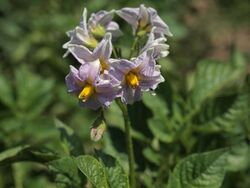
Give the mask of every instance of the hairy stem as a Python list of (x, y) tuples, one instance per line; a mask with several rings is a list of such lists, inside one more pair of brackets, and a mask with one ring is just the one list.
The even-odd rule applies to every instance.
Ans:
[(133, 144), (132, 140), (131, 131), (130, 127), (131, 127), (130, 119), (128, 113), (127, 106), (120, 101), (121, 100), (116, 100), (117, 103), (121, 110), (122, 111), (124, 120), (125, 128), (126, 139), (127, 149), (129, 164), (130, 183), (131, 188), (135, 188), (136, 187), (135, 174), (135, 170), (134, 163), (135, 165), (134, 157)]

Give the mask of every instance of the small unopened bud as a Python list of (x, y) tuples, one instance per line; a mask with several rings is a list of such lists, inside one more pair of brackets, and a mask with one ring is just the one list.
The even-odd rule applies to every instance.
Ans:
[(100, 140), (101, 139), (103, 135), (105, 130), (106, 130), (106, 124), (104, 120), (99, 118), (97, 118), (93, 125), (93, 128), (92, 126), (90, 134), (91, 140), (92, 140), (96, 142)]

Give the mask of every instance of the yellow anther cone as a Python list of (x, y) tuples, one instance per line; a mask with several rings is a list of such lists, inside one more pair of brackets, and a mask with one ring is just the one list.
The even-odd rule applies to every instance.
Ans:
[(90, 84), (86, 84), (80, 93), (78, 97), (80, 100), (86, 101), (94, 92), (94, 87), (91, 85)]
[(133, 72), (129, 72), (126, 76), (126, 80), (129, 86), (133, 88), (134, 90), (139, 84), (139, 80), (138, 76), (134, 73)]

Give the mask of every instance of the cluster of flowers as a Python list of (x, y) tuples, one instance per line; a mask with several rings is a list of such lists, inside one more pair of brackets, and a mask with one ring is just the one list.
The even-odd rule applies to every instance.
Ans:
[[(104, 11), (100, 11), (91, 15), (87, 22), (87, 10), (84, 9), (80, 24), (73, 30), (67, 33), (71, 40), (64, 44), (63, 48), (68, 49), (64, 56), (71, 53), (81, 65), (78, 69), (70, 65), (70, 72), (66, 77), (66, 84), (69, 92), (78, 96), (81, 105), (95, 110), (101, 107), (108, 107), (114, 99), (121, 98), (122, 103), (130, 104), (141, 99), (142, 95), (144, 91), (153, 91), (157, 88), (158, 84), (165, 80), (161, 75), (160, 70), (160, 66), (155, 63), (157, 59), (167, 56), (169, 47), (166, 43), (166, 36), (172, 35), (168, 27), (158, 15), (155, 9), (151, 8), (146, 8), (143, 4), (138, 8), (124, 8), (120, 10)], [(147, 41), (142, 49), (140, 49), (138, 57), (130, 57), (130, 59), (124, 59), (120, 57), (111, 58), (113, 48), (112, 41), (121, 36), (122, 34), (117, 23), (112, 20), (115, 13), (132, 26), (134, 36), (139, 38), (142, 36), (148, 36)]]

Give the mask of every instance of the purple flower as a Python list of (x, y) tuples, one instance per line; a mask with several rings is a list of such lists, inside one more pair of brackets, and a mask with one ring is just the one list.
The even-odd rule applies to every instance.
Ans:
[(154, 31), (155, 36), (158, 37), (163, 37), (164, 35), (171, 36), (172, 36), (172, 34), (169, 29), (169, 28), (165, 22), (159, 17), (156, 10), (152, 8), (151, 7), (147, 8), (142, 4), (139, 8), (124, 8), (120, 10), (116, 11), (117, 14), (131, 25), (133, 29), (133, 33), (139, 36), (141, 36), (147, 33), (150, 33), (152, 27), (157, 27)]
[(118, 83), (117, 81), (114, 85), (115, 81), (110, 79), (112, 78), (111, 77), (107, 77), (109, 78), (104, 80), (105, 79), (100, 78), (99, 73), (100, 75), (100, 64), (97, 60), (90, 63), (92, 64), (86, 63), (80, 66), (79, 70), (78, 70), (72, 66), (70, 66), (70, 72), (66, 77), (65, 79), (68, 91), (68, 92), (76, 95), (80, 101), (80, 103), (83, 107), (87, 107), (96, 110), (100, 107), (108, 107), (116, 97), (117, 96), (118, 88)]
[(151, 31), (147, 42), (143, 48), (141, 49), (140, 53), (142, 53), (149, 50), (153, 49), (153, 57), (156, 59), (162, 58), (167, 56), (169, 53), (168, 48), (169, 50), (169, 45), (168, 45), (165, 43), (167, 39), (165, 37), (161, 37), (156, 39), (155, 38), (154, 32), (156, 28), (154, 26)]
[(112, 53), (112, 47), (111, 38), (111, 34), (107, 32), (103, 39), (93, 51), (92, 53), (88, 48), (85, 47), (85, 46), (70, 44), (72, 45), (68, 45), (68, 49), (71, 54), (77, 59), (79, 63), (83, 64), (87, 63), (92, 64), (93, 61), (98, 61), (100, 65), (101, 69), (101, 73), (102, 73), (106, 70), (109, 70), (110, 66), (110, 57)]
[(160, 66), (156, 64), (153, 55), (153, 50), (148, 50), (143, 53), (138, 57), (130, 61), (122, 59), (112, 63), (113, 68), (110, 72), (115, 78), (121, 82), (121, 98), (123, 102), (127, 104), (131, 104), (135, 101), (137, 101), (141, 99), (143, 91), (151, 91), (155, 90), (159, 83), (163, 82), (164, 78), (161, 75), (160, 70)]
[(103, 38), (104, 34), (108, 32), (112, 34), (113, 38), (115, 38), (121, 35), (121, 31), (119, 30), (119, 26), (116, 22), (112, 21), (113, 17), (115, 11), (113, 10), (108, 12), (103, 10), (100, 11), (96, 13), (92, 13), (90, 18), (88, 22), (88, 27), (90, 31), (92, 34)]
[[(88, 25), (87, 22), (87, 10), (85, 7), (81, 19), (80, 24), (75, 29), (68, 32), (67, 31), (67, 35), (70, 37), (70, 41), (64, 44), (62, 48), (68, 49), (69, 45), (80, 45), (85, 46), (89, 48), (94, 48), (99, 44), (98, 39), (103, 37), (107, 32), (111, 33), (114, 37), (118, 37), (121, 33), (120, 29), (119, 31), (119, 26), (116, 22), (112, 21), (114, 12), (113, 10), (108, 12), (106, 11), (100, 11), (94, 14), (95, 13), (93, 13), (88, 21)], [(69, 53), (67, 52), (66, 52), (65, 56)]]

